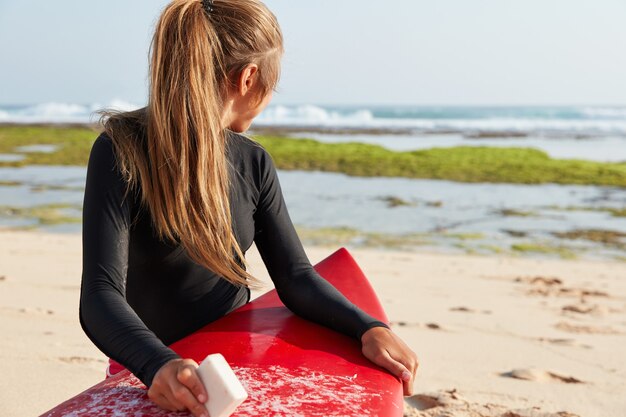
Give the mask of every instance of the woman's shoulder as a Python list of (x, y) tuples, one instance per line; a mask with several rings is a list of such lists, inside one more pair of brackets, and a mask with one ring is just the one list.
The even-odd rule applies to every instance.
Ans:
[(101, 132), (96, 138), (91, 148), (87, 168), (87, 175), (90, 182), (96, 182), (103, 186), (110, 186), (116, 184), (124, 184), (125, 182), (121, 174), (113, 141), (109, 135), (105, 132)]
[(254, 168), (264, 170), (272, 166), (272, 159), (268, 151), (258, 142), (248, 136), (241, 133), (229, 132), (228, 135), (228, 139), (229, 149), (236, 154), (238, 158), (248, 164), (252, 164)]
[(258, 190), (266, 189), (276, 175), (276, 169), (272, 158), (268, 151), (258, 142), (244, 134), (229, 132), (228, 140), (231, 151), (231, 157), (235, 156), (234, 166), (238, 167), (238, 174), (248, 178), (250, 182), (253, 182)]
[(114, 162), (115, 156), (113, 142), (106, 132), (101, 132), (96, 138), (92, 145), (89, 158), (89, 166), (97, 165), (98, 166), (109, 165)]
[(111, 138), (107, 133), (106, 131), (101, 131), (96, 138), (93, 144), (92, 150), (94, 149), (99, 150), (103, 150), (107, 148), (111, 148), (113, 144), (113, 142)]
[(228, 131), (228, 142), (236, 148), (244, 152), (250, 153), (255, 156), (266, 154), (267, 152), (263, 146), (258, 142), (243, 133), (239, 133)]

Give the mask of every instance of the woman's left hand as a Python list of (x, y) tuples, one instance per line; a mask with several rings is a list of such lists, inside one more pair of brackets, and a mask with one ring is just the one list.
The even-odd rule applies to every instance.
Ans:
[(402, 381), (405, 396), (412, 396), (412, 387), (417, 369), (419, 364), (416, 354), (396, 335), (391, 330), (384, 327), (374, 327), (365, 332), (361, 337), (362, 347), (362, 354), (376, 364), (386, 369)]

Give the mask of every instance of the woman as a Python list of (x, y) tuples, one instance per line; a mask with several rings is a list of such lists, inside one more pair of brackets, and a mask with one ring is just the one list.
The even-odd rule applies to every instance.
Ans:
[(152, 42), (149, 106), (133, 112), (103, 114), (104, 131), (95, 142), (90, 155), (85, 193), (83, 227), (83, 268), (79, 320), (88, 337), (110, 358), (128, 368), (148, 387), (149, 398), (167, 410), (188, 410), (196, 416), (206, 415), (202, 404), (208, 397), (197, 375), (195, 361), (179, 356), (166, 346), (248, 302), (256, 280), (246, 272), (245, 251), (255, 242), (283, 303), (296, 314), (361, 340), (363, 355), (403, 380), (405, 394), (409, 396), (417, 364), (416, 355), (384, 324), (358, 309), (313, 270), (289, 217), (271, 157), (259, 144), (238, 133), (244, 132), (269, 102), (278, 79), (284, 39), (274, 16), (259, 0), (175, 0), (163, 10)]

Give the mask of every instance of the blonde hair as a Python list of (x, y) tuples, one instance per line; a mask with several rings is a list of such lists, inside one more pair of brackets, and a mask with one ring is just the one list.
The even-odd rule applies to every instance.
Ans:
[(119, 167), (128, 184), (128, 191), (140, 186), (142, 204), (148, 208), (154, 226), (160, 239), (180, 242), (194, 261), (218, 274), (233, 284), (254, 287), (259, 282), (246, 271), (246, 262), (233, 231), (229, 197), (230, 182), (226, 149), (226, 133), (221, 123), (223, 104), (228, 84), (234, 85), (241, 71), (249, 64), (258, 64), (259, 100), (271, 91), (278, 81), (283, 50), (283, 37), (275, 17), (262, 2), (255, 0), (215, 0), (211, 11), (205, 10), (200, 0), (174, 0), (164, 9), (157, 24), (151, 47), (149, 104), (144, 108), (130, 112), (103, 111), (101, 121), (105, 131), (113, 141)]

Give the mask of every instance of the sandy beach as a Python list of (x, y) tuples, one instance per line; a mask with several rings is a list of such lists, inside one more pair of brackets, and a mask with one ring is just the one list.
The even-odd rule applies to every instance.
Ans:
[[(417, 353), (420, 364), (411, 396), (391, 398), (385, 391), (393, 376), (367, 368), (356, 341), (318, 327), (311, 330), (275, 304), (255, 304), (174, 347), (185, 355), (223, 354), (249, 394), (238, 413), (266, 417), (367, 417), (371, 415), (414, 417), (626, 417), (626, 95), (624, 46), (626, 1), (583, 1), (455, 2), (347, 0), (335, 2), (185, 0), (81, 2), (0, 1), (0, 54), (4, 63), (0, 87), (0, 417), (60, 417), (47, 412), (86, 391), (61, 417), (80, 417), (88, 411), (101, 417), (124, 417), (137, 406), (154, 407), (132, 417), (158, 417), (157, 404), (148, 404), (144, 382), (126, 373), (104, 383), (109, 361), (82, 330), (80, 319), (83, 220), (106, 220), (109, 230), (125, 225), (129, 207), (134, 242), (160, 235), (190, 236), (188, 229), (225, 244), (222, 212), (230, 212), (236, 239), (267, 235), (283, 255), (295, 240), (272, 222), (291, 222), (313, 266), (345, 247), (370, 281), (388, 317), (390, 328)], [(170, 265), (149, 258), (166, 259), (142, 243), (130, 255), (151, 285), (129, 286), (127, 294), (144, 319), (167, 343), (186, 333), (225, 294), (221, 285), (203, 280), (184, 250), (166, 255)], [(131, 327), (96, 299), (88, 321), (99, 346), (117, 345), (120, 363), (144, 354), (148, 363), (159, 355), (130, 335)], [(334, 305), (302, 287), (303, 300), (285, 302), (324, 314), (337, 329), (346, 328)], [(247, 271), (265, 285), (251, 294), (254, 300), (273, 289), (273, 282), (255, 245), (246, 251)], [(363, 282), (330, 263), (349, 299)], [(169, 385), (160, 406), (178, 407)], [(303, 270), (292, 258), (273, 270)], [(176, 300), (167, 283), (183, 277)], [(107, 232), (99, 224), (88, 235), (97, 239)], [(406, 347), (382, 341), (392, 355)], [(369, 286), (357, 302), (372, 300)], [(118, 192), (126, 182), (132, 186), (122, 198)], [(217, 296), (203, 297), (202, 290), (216, 290)], [(207, 401), (224, 397), (210, 391)], [(192, 414), (161, 412), (169, 417)]]
[[(626, 263), (606, 261), (543, 260), (498, 256), (476, 256), (354, 249), (348, 247), (374, 286), (392, 322), (393, 329), (418, 353), (421, 365), (414, 391), (416, 395), (407, 399), (406, 416), (547, 416), (616, 417), (626, 415), (626, 356), (622, 353), (626, 338)], [(0, 308), (2, 337), (0, 343), (0, 416), (10, 417), (38, 415), (103, 379), (106, 359), (82, 332), (78, 320), (78, 309), (81, 267), (81, 235), (18, 231), (0, 231)], [(261, 259), (253, 246), (247, 254), (253, 273), (271, 285)], [(334, 247), (306, 247), (311, 261), (316, 263), (334, 251)]]

